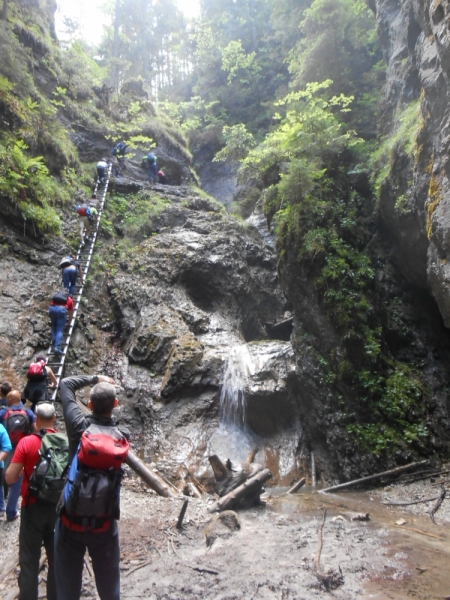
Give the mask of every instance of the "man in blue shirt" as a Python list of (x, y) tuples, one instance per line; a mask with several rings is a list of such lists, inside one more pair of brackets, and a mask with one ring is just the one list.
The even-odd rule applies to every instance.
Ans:
[(4, 460), (12, 450), (12, 446), (10, 442), (9, 437), (4, 426), (0, 424), (0, 513), (1, 517), (5, 511), (4, 485), (4, 475), (5, 471), (4, 464)]
[[(21, 396), (19, 390), (12, 390), (6, 397), (7, 406), (0, 409), (0, 424), (4, 426), (10, 438), (12, 449), (9, 453), (6, 462), (5, 468), (8, 466), (12, 458), (15, 448), (20, 440), (27, 435), (36, 430), (35, 423), (35, 415), (30, 409), (26, 409), (21, 401)], [(22, 480), (22, 474), (18, 481), (10, 485), (8, 499), (6, 507), (6, 516), (8, 522), (13, 521), (18, 518), (17, 504), (19, 499)]]

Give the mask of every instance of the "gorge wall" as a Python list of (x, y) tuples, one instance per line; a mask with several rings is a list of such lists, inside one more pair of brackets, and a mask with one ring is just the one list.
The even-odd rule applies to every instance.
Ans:
[[(449, 389), (450, 383), (450, 313), (448, 247), (449, 225), (448, 102), (450, 2), (372, 1), (387, 67), (379, 124), (380, 142), (395, 140), (386, 150), (386, 168), (376, 199), (365, 176), (350, 173), (344, 185), (358, 196), (357, 209), (366, 229), (360, 234), (374, 271), (369, 316), (380, 327), (379, 341), (388, 357), (385, 376), (393, 406), (400, 411), (405, 431), (417, 433), (396, 441), (395, 448), (359, 443), (351, 431), (355, 422), (363, 427), (368, 417), (364, 394), (358, 394), (346, 371), (346, 354), (357, 364), (360, 346), (341, 339), (314, 286), (314, 275), (300, 264), (296, 247), (286, 247), (276, 256), (274, 237), (267, 232), (259, 204), (247, 223), (231, 218), (220, 204), (193, 187), (197, 180), (181, 135), (162, 122), (138, 88), (127, 90), (144, 105), (147, 121), (144, 133), (153, 136), (160, 161), (174, 185), (146, 188), (139, 153), (129, 162), (126, 177), (113, 180), (88, 284), (68, 357), (66, 374), (101, 371), (115, 378), (120, 387), (118, 417), (132, 427), (134, 449), (180, 486), (192, 476), (208, 479), (207, 455), (216, 452), (223, 457), (240, 458), (254, 443), (261, 447), (256, 459), (273, 469), (275, 483), (288, 484), (309, 470), (310, 452), (315, 451), (318, 473), (325, 478), (349, 478), (427, 455), (441, 461), (450, 451)], [(41, 234), (10, 203), (0, 218), (0, 375), (22, 388), (25, 369), (34, 354), (49, 347), (48, 302), (60, 282), (56, 265), (64, 254), (76, 248), (74, 201), (88, 192), (73, 185), (71, 201), (57, 208), (63, 222), (61, 236)], [(71, 168), (91, 173), (94, 161), (110, 149), (109, 133), (117, 114), (102, 122), (106, 109), (90, 89), (85, 92), (90, 111), (95, 105), (95, 121), (88, 122), (81, 98), (72, 98), (58, 116), (77, 153)], [(221, 427), (221, 393), (225, 377), (235, 367), (246, 399), (246, 426), (239, 431)], [(42, 47), (20, 30), (38, 90), (49, 98), (64, 77), (42, 53)], [(29, 7), (31, 20), (37, 11), (43, 14), (42, 31), (51, 29), (54, 4), (34, 2)], [(44, 146), (41, 150), (59, 182), (54, 147)], [(221, 167), (208, 183), (213, 190), (219, 175), (234, 181), (235, 173)], [(409, 131), (402, 131), (406, 111), (418, 108)], [(377, 374), (367, 373), (367, 386), (376, 385)], [(5, 126), (8, 132), (18, 125), (13, 120)], [(3, 58), (7, 53), (7, 43), (0, 46)]]

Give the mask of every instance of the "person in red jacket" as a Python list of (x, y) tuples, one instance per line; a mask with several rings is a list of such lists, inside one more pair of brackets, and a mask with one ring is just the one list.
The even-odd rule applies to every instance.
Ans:
[[(21, 488), (22, 501), (19, 540), (19, 562), (20, 566), (19, 583), (20, 592), (18, 600), (38, 600), (38, 584), (39, 566), (42, 543), (45, 548), (48, 561), (47, 588), (47, 600), (57, 600), (54, 570), (54, 533), (56, 518), (56, 504), (36, 499), (29, 494), (28, 482), (39, 459), (39, 452), (41, 445), (41, 435), (31, 434), (20, 441), (15, 450), (10, 464), (6, 472), (6, 482), (11, 485), (18, 481), (23, 471), (24, 475)], [(36, 405), (36, 427), (38, 431), (44, 431), (48, 433), (56, 433), (54, 422), (56, 417), (54, 405), (50, 403), (44, 402)]]

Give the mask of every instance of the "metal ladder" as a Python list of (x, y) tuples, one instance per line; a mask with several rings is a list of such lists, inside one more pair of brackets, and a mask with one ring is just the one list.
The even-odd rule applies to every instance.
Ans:
[(74, 308), (73, 314), (67, 332), (64, 331), (61, 347), (63, 353), (60, 355), (52, 353), (50, 345), (48, 352), (48, 360), (47, 364), (54, 372), (57, 382), (56, 388), (52, 390), (50, 401), (55, 402), (60, 384), (63, 374), (65, 362), (75, 324), (76, 319), (79, 308), (97, 236), (101, 218), (106, 198), (113, 163), (109, 163), (105, 181), (103, 185), (99, 184), (98, 178), (93, 193), (98, 193), (98, 217), (95, 226), (91, 226), (91, 236), (89, 241), (85, 241), (84, 245), (80, 244), (76, 257), (76, 260), (80, 263), (83, 276), (83, 285), (78, 278), (73, 296)]

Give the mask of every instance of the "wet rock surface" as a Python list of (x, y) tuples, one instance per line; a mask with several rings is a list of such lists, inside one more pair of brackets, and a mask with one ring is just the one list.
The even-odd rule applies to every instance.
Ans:
[[(449, 228), (448, 208), (450, 200), (448, 176), (448, 158), (449, 152), (448, 117), (450, 48), (448, 39), (449, 9), (447, 3), (412, 0), (401, 3), (389, 0), (378, 0), (372, 4), (375, 8), (379, 34), (387, 64), (387, 79), (381, 106), (384, 134), (391, 135), (396, 126), (396, 119), (405, 105), (411, 102), (420, 102), (421, 124), (417, 131), (415, 159), (398, 152), (393, 157), (390, 177), (382, 188), (381, 207), (385, 225), (395, 242), (397, 259), (405, 278), (421, 286), (431, 288), (447, 327), (450, 322), (450, 308), (447, 264)], [(406, 203), (406, 210), (397, 210), (394, 206), (403, 193)]]

